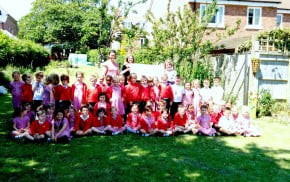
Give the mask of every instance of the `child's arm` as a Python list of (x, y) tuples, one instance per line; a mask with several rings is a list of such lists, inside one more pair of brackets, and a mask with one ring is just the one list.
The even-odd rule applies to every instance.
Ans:
[(16, 123), (13, 124), (13, 129), (16, 131), (20, 130), (16, 128)]
[(67, 125), (67, 123), (64, 123), (64, 124), (61, 129), (55, 136), (56, 140), (58, 136), (66, 129)]
[(30, 126), (30, 122), (28, 122), (27, 126), (24, 130), (28, 131), (26, 130), (28, 130)]
[(51, 137), (53, 141), (56, 137), (54, 135), (55, 131), (54, 124), (54, 119), (52, 122), (51, 133)]

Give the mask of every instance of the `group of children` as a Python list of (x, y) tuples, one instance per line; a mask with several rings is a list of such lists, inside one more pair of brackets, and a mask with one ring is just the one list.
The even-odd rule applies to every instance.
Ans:
[(210, 83), (208, 79), (203, 82), (204, 87), (200, 88), (199, 80), (195, 80), (191, 83), (186, 81), (183, 87), (181, 78), (177, 75), (173, 83), (168, 82), (168, 74), (163, 74), (160, 80), (157, 77), (149, 78), (144, 75), (138, 83), (136, 73), (131, 73), (128, 78), (128, 84), (124, 85), (124, 76), (100, 76), (90, 75), (90, 84), (83, 83), (84, 75), (81, 71), (76, 73), (76, 81), (70, 87), (69, 82), (69, 76), (64, 74), (60, 76), (56, 74), (51, 74), (45, 77), (43, 82), (44, 76), (42, 72), (35, 73), (35, 79), (32, 83), (31, 75), (23, 74), (20, 81), (20, 73), (16, 71), (12, 74), (13, 80), (10, 85), (10, 89), (13, 97), (12, 101), (14, 109), (13, 130), (11, 135), (15, 138), (25, 138), (32, 141), (51, 140), (56, 142), (61, 141), (70, 141), (73, 136), (80, 136), (96, 134), (117, 135), (125, 132), (138, 134), (142, 136), (148, 136), (153, 135), (162, 136), (166, 136), (189, 133), (212, 136), (216, 136), (217, 132), (227, 135), (260, 136), (259, 130), (252, 125), (249, 116), (249, 110), (245, 105), (240, 114), (236, 108), (229, 105), (225, 105), (222, 99), (223, 94), (223, 90), (219, 83), (219, 79), (215, 77), (213, 87), (209, 87)]

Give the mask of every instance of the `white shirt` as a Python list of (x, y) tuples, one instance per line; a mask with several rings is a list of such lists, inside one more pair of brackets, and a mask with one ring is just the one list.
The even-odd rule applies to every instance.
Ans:
[(182, 99), (185, 92), (184, 87), (182, 85), (178, 85), (175, 84), (171, 85), (173, 93), (173, 102), (182, 102)]
[(213, 103), (220, 104), (222, 104), (224, 91), (222, 87), (220, 86), (214, 86), (211, 88), (211, 92)]

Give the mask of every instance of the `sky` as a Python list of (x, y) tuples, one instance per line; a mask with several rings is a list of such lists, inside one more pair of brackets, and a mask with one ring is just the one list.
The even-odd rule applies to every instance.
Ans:
[(30, 10), (32, 6), (32, 4), (31, 3), (35, 0), (0, 0), (0, 6), (6, 10), (11, 16), (17, 20), (18, 20), (22, 17), (29, 13)]
[[(35, 0), (0, 0), (0, 6), (6, 10), (11, 16), (17, 20), (29, 13), (29, 12), (32, 7), (32, 2)], [(166, 8), (168, 0), (153, 0), (153, 5), (152, 10), (154, 14), (158, 17), (162, 16), (166, 12)], [(136, 9), (138, 13), (138, 14), (133, 16), (137, 16), (141, 17), (144, 16), (146, 12), (149, 7), (151, 0), (148, 0), (145, 4), (139, 5)], [(188, 0), (172, 0), (172, 9), (175, 10), (181, 5)]]

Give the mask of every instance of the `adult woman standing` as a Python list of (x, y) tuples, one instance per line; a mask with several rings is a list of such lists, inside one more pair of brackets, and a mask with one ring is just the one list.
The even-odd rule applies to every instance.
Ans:
[(116, 61), (116, 52), (115, 50), (111, 50), (109, 54), (109, 59), (102, 64), (103, 72), (102, 72), (105, 76), (109, 75), (113, 77), (117, 76), (119, 73), (119, 65)]
[(131, 63), (132, 65), (135, 61), (134, 56), (132, 55), (128, 55), (126, 58), (125, 62), (122, 68), (122, 72), (119, 74), (122, 74), (124, 76), (125, 80), (125, 85), (129, 84), (127, 82), (128, 77), (130, 74), (130, 69)]

